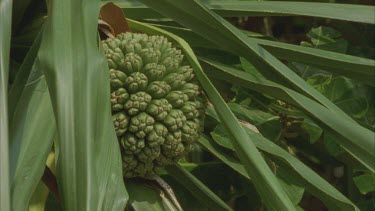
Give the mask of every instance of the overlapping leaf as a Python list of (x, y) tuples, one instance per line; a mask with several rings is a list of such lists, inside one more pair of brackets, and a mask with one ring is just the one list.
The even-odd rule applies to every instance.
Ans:
[(10, 210), (10, 201), (9, 168), (9, 158), (8, 143), (9, 139), (8, 122), (8, 85), (9, 63), (11, 32), (11, 19), (12, 11), (11, 13), (12, 4), (12, 0), (1, 0), (0, 3), (0, 66), (0, 167), (1, 171), (0, 176), (0, 185), (1, 189), (0, 196), (0, 207), (5, 210)]
[(296, 92), (281, 85), (269, 81), (254, 77), (250, 74), (246, 73), (216, 62), (205, 59), (201, 59), (207, 66), (206, 70), (211, 77), (222, 80), (269, 95), (295, 105), (304, 110), (319, 121), (324, 126), (339, 135), (335, 140), (340, 144), (351, 154), (373, 171), (375, 171), (375, 163), (372, 161), (375, 159), (375, 155), (373, 150), (375, 147), (374, 136), (373, 132), (351, 121), (340, 118), (338, 115), (312, 100)]
[(42, 68), (45, 74), (51, 98), (57, 125), (59, 144), (59, 154), (57, 162), (57, 176), (64, 209), (69, 210), (123, 210), (127, 199), (122, 177), (122, 169), (120, 152), (111, 117), (109, 94), (109, 83), (108, 68), (103, 56), (99, 51), (97, 45), (97, 19), (99, 12), (99, 1), (79, 0), (72, 0), (68, 1), (50, 1), (48, 16), (41, 46), (38, 56)]
[[(271, 1), (273, 2), (265, 1), (227, 1), (207, 0), (202, 2), (210, 9), (224, 17), (260, 16), (302, 16), (326, 18), (372, 24), (375, 24), (375, 20), (374, 7), (369, 6), (342, 4), (317, 3), (307, 2), (291, 2)], [(117, 1), (116, 3), (125, 10), (128, 17), (136, 19), (159, 18), (163, 16), (137, 1), (123, 2), (125, 1)]]
[(234, 142), (233, 143), (239, 156), (245, 167), (247, 174), (255, 180), (254, 185), (269, 209), (288, 210), (295, 210), (295, 207), (288, 197), (285, 197), (285, 192), (282, 188), (262, 157), (248, 137), (244, 130), (240, 126), (235, 117), (217, 91), (202, 70), (198, 62), (191, 49), (185, 41), (174, 35), (167, 32), (148, 25), (133, 21), (128, 22), (132, 30), (144, 32), (150, 34), (161, 34), (168, 37), (179, 45), (180, 45), (186, 56), (189, 62), (194, 69), (197, 77), (206, 93), (213, 104), (226, 128), (233, 138)]

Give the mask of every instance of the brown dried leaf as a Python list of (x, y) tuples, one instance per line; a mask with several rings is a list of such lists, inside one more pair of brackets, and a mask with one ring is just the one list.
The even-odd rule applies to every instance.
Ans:
[(107, 24), (109, 25), (111, 30), (108, 30), (108, 27), (106, 32), (110, 31), (111, 32), (113, 36), (115, 36), (121, 33), (128, 32), (130, 31), (130, 29), (125, 16), (121, 8), (120, 8), (111, 2), (102, 6), (100, 10), (100, 14), (99, 18)]

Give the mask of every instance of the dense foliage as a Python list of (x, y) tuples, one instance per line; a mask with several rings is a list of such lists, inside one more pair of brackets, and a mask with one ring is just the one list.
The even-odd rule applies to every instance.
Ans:
[(117, 0), (113, 3), (89, 0), (36, 0), (22, 1), (0, 0), (0, 210), (11, 210), (203, 210), (375, 210), (375, 39), (375, 9), (373, 0), (272, 1), (232, 0)]

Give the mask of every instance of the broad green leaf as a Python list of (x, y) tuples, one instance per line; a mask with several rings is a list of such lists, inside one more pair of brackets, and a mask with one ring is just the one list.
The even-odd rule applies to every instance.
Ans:
[(304, 188), (303, 184), (297, 183), (294, 181), (294, 177), (284, 173), (287, 170), (280, 170), (276, 172), (276, 176), (277, 175), (279, 181), (282, 185), (286, 191), (288, 196), (296, 206), (300, 203), (304, 194)]
[(307, 82), (313, 86), (334, 103), (344, 111), (348, 114), (356, 119), (363, 118), (367, 112), (369, 108), (369, 106), (365, 95), (361, 94), (359, 90), (359, 86), (349, 79), (342, 77), (335, 77), (319, 74), (307, 78)]
[(100, 2), (87, 0), (71, 0), (65, 1), (51, 0), (49, 6), (48, 16), (43, 33), (43, 38), (39, 52), (38, 57), (46, 78), (55, 116), (58, 134), (58, 158), (56, 166), (56, 175), (64, 209), (69, 211), (82, 210), (123, 210), (128, 197), (124, 187), (120, 152), (112, 121), (109, 97), (110, 93), (108, 67), (104, 58), (97, 46), (97, 22)]
[(240, 126), (235, 117), (217, 91), (205, 74), (200, 66), (198, 61), (188, 44), (180, 38), (172, 34), (154, 27), (134, 21), (129, 22), (131, 30), (146, 32), (145, 33), (162, 35), (166, 36), (176, 43), (179, 44), (184, 52), (187, 59), (194, 70), (197, 78), (201, 84), (207, 95), (213, 104), (226, 128), (233, 138), (236, 151), (244, 165), (250, 177), (254, 178), (255, 187), (269, 209), (290, 210), (295, 210), (295, 208), (290, 200), (285, 195), (285, 193), (260, 154), (252, 143), (248, 138), (244, 130)]
[[(249, 37), (253, 42), (259, 44), (276, 57), (282, 59), (292, 62), (299, 62), (305, 67), (303, 64), (310, 65), (324, 69), (333, 73), (351, 78), (372, 86), (375, 86), (375, 82), (373, 79), (375, 76), (375, 60), (372, 60), (354, 56), (308, 47), (301, 46), (268, 40), (260, 39), (253, 37)], [(219, 49), (223, 49), (222, 45), (217, 45), (209, 40), (196, 34), (190, 30), (184, 28), (161, 25), (153, 25), (178, 35), (184, 39), (193, 47), (198, 47)]]
[(334, 157), (336, 157), (341, 154), (345, 152), (344, 151), (341, 145), (336, 141), (336, 137), (330, 132), (326, 131), (324, 134), (323, 138), (324, 142), (324, 145), (327, 150), (328, 154)]
[[(364, 23), (375, 24), (375, 12), (374, 14), (375, 7), (367, 6), (343, 4), (300, 2), (283, 2), (253, 1), (222, 1), (217, 1), (203, 1), (207, 7), (220, 15), (224, 17), (262, 16), (303, 16), (325, 18)], [(160, 18), (164, 16), (150, 9), (145, 5), (138, 2), (134, 2), (115, 1), (119, 6), (124, 9), (125, 13), (129, 18), (140, 19)]]
[(347, 51), (348, 45), (348, 41), (343, 38), (340, 32), (333, 29), (333, 28), (321, 26), (322, 27), (312, 28), (307, 34), (307, 35), (310, 39), (312, 44), (304, 42), (302, 42), (302, 45), (317, 47), (317, 48), (329, 51), (331, 51), (339, 53), (344, 53), (344, 55)]
[(180, 166), (176, 165), (171, 165), (173, 166), (167, 166), (166, 168), (169, 174), (171, 175), (178, 181), (187, 189), (198, 199), (204, 204), (206, 205), (213, 210), (233, 210), (224, 202), (213, 192), (193, 175), (186, 170)]
[(127, 189), (129, 193), (129, 202), (127, 206), (131, 206), (135, 211), (144, 211), (148, 210), (157, 211), (177, 211), (177, 208), (173, 204), (166, 196), (164, 192), (156, 187), (151, 186), (134, 181), (128, 181), (127, 184)]
[(323, 132), (322, 128), (321, 128), (310, 119), (308, 118), (304, 118), (301, 124), (301, 128), (305, 130), (308, 133), (309, 137), (309, 142), (312, 144), (316, 142), (321, 136)]
[(374, 192), (375, 190), (375, 175), (373, 174), (362, 174), (364, 175), (357, 176), (353, 178), (356, 185), (362, 194), (366, 194), (369, 192)]
[(224, 80), (230, 83), (244, 87), (276, 98), (292, 104), (302, 109), (320, 122), (324, 126), (339, 135), (335, 139), (337, 143), (341, 144), (348, 152), (372, 171), (375, 172), (375, 164), (373, 161), (375, 158), (375, 153), (373, 150), (375, 147), (374, 134), (375, 133), (349, 120), (342, 118), (336, 113), (329, 110), (320, 104), (292, 90), (267, 80), (262, 80), (244, 72), (213, 61), (202, 59), (200, 60), (208, 67), (204, 70), (213, 78)]
[(1, 189), (0, 194), (0, 205), (1, 209), (6, 211), (10, 210), (10, 190), (9, 159), (9, 141), (8, 108), (8, 80), (9, 70), (10, 52), (11, 30), (11, 18), (12, 12), (11, 10), (13, 1), (9, 0), (0, 0), (0, 66), (0, 170), (1, 168), (0, 177), (0, 185)]

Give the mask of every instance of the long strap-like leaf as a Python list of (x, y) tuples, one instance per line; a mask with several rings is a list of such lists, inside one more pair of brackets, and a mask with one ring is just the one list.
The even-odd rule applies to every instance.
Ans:
[(354, 121), (340, 109), (320, 93), (308, 84), (294, 72), (262, 47), (255, 43), (244, 33), (224, 19), (204, 6), (200, 1), (194, 0), (141, 0), (146, 4), (164, 15), (172, 18), (176, 21), (185, 26), (192, 29), (196, 33), (229, 51), (234, 52), (250, 61), (258, 69), (271, 80), (284, 84), (295, 89), (317, 101), (343, 118), (350, 121)]
[(271, 210), (294, 210), (296, 209), (290, 199), (289, 199), (274, 175), (261, 155), (238, 122), (236, 118), (211, 82), (206, 76), (192, 50), (184, 40), (170, 33), (152, 26), (129, 20), (129, 23), (132, 30), (139, 31), (150, 34), (157, 34), (166, 36), (172, 40), (181, 47), (185, 54), (203, 88), (217, 111), (220, 119), (222, 121), (228, 132), (233, 138), (233, 144), (240, 159), (244, 165), (249, 176), (254, 179), (254, 184), (257, 190), (267, 207)]
[(0, 0), (0, 67), (0, 190), (0, 209), (6, 211), (10, 210), (10, 194), (9, 165), (9, 157), (8, 144), (9, 140), (8, 121), (8, 85), (9, 63), (10, 50), (11, 30), (12, 0)]
[(366, 166), (374, 172), (375, 172), (375, 151), (374, 153), (375, 145), (374, 139), (375, 134), (371, 131), (359, 125), (354, 122), (343, 119), (338, 116), (333, 112), (316, 102), (292, 90), (280, 85), (267, 80), (256, 78), (249, 74), (216, 62), (205, 59), (201, 59), (201, 61), (208, 65), (207, 71), (210, 76), (217, 79), (224, 80), (230, 83), (254, 90), (288, 102), (297, 106), (304, 110), (323, 124), (326, 128), (339, 134), (337, 141), (341, 145), (351, 154)]
[[(368, 59), (344, 54), (308, 47), (301, 46), (279, 42), (251, 37), (252, 41), (262, 46), (276, 57), (280, 59), (284, 59), (288, 61), (299, 62), (322, 68), (330, 72), (348, 77), (369, 85), (375, 86), (375, 60)], [(221, 46), (215, 44), (191, 31), (191, 30), (185, 28), (152, 24), (155, 26), (161, 28), (179, 36), (184, 39), (193, 47), (201, 47), (213, 49), (221, 49)]]
[[(348, 21), (371, 24), (375, 24), (375, 12), (374, 14), (375, 7), (370, 6), (356, 5), (343, 4), (321, 3), (303, 2), (259, 1), (206, 1), (208, 0), (202, 2), (209, 8), (220, 15), (224, 17), (260, 16), (303, 16), (324, 18)], [(116, 2), (120, 7), (124, 9), (128, 17), (135, 19), (162, 18), (163, 16), (149, 8), (145, 5), (138, 2), (128, 2), (121, 1)]]
[(97, 23), (100, 1), (86, 0), (51, 0), (49, 5), (48, 18), (43, 34), (43, 38), (38, 56), (46, 78), (56, 120), (58, 133), (58, 146), (59, 154), (56, 167), (58, 183), (64, 209), (69, 211), (88, 210), (123, 210), (128, 197), (124, 187), (120, 152), (116, 135), (112, 123), (109, 97), (110, 93), (108, 67), (103, 55), (99, 51), (97, 45)]

